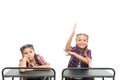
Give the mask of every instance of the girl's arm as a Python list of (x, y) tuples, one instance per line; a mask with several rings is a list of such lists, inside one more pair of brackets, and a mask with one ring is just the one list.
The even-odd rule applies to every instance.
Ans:
[[(29, 62), (26, 56), (24, 56), (20, 62), (19, 67), (26, 67), (27, 66), (26, 63)], [(18, 71), (23, 72), (30, 71), (34, 69), (21, 69)]]
[(68, 51), (66, 51), (68, 54), (75, 57), (89, 65), (91, 65), (91, 58), (87, 57), (84, 57), (79, 55), (74, 52)]
[(47, 64), (39, 66), (34, 66), (34, 68), (50, 68), (50, 64)]
[[(19, 67), (26, 67), (27, 57), (25, 55), (20, 62)], [(20, 69), (20, 72), (25, 72), (25, 69)]]
[(65, 51), (71, 51), (71, 45), (72, 39), (75, 33), (76, 25), (76, 23), (73, 28), (73, 30), (67, 42), (65, 47)]

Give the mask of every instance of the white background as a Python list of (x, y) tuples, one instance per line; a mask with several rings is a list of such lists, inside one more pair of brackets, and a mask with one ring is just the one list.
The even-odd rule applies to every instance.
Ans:
[[(29, 43), (33, 44), (35, 48), (36, 53), (40, 54), (50, 63), (52, 67), (56, 70), (57, 80), (61, 80), (61, 72), (63, 68), (66, 68), (69, 60), (69, 57), (65, 56), (66, 53), (63, 50), (73, 28), (74, 23), (76, 22), (78, 23), (77, 28), (76, 34), (81, 32), (89, 35), (89, 42), (88, 46), (92, 51), (92, 57), (93, 67), (107, 67), (114, 68), (116, 71), (116, 80), (119, 80), (120, 70), (119, 56), (120, 52), (120, 35), (119, 37), (120, 31), (119, 32), (120, 22), (120, 1), (118, 0), (0, 0), (0, 62), (1, 66), (0, 67), (0, 72), (4, 67), (13, 66), (18, 66), (19, 62), (19, 59), (21, 59), (21, 54), (19, 48), (23, 45)], [(75, 36), (72, 43), (73, 47), (75, 44)], [(2, 76), (0, 74), (0, 80), (2, 80)]]

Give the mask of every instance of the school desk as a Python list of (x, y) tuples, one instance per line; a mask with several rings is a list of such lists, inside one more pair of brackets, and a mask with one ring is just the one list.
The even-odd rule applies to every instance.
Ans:
[(101, 79), (104, 80), (106, 78), (113, 78), (111, 79), (115, 80), (115, 70), (112, 68), (66, 68), (62, 70), (62, 80), (64, 80), (64, 78), (79, 78), (77, 79), (87, 77), (99, 78), (103, 78)]
[(40, 77), (47, 77), (51, 80), (53, 77), (53, 80), (55, 80), (56, 76), (56, 73), (54, 69), (52, 68), (26, 68), (29, 69), (35, 69), (31, 71), (21, 72), (20, 73), (19, 69), (27, 69), (24, 67), (4, 67), (6, 68), (2, 69), (2, 79), (5, 80), (6, 77), (11, 77), (12, 79), (13, 80), (14, 80), (15, 77), (33, 77), (31, 78)]

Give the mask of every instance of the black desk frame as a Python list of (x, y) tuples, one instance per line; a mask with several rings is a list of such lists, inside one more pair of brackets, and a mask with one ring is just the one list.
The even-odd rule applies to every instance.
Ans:
[[(55, 80), (56, 78), (56, 73), (54, 69), (52, 68), (36, 68), (30, 67), (32, 68), (20, 67), (4, 67), (6, 68), (2, 69), (2, 79), (5, 80), (5, 77), (11, 77), (12, 79), (13, 80), (14, 80), (14, 77), (47, 77), (51, 80), (53, 77), (54, 79)], [(19, 69), (35, 69), (31, 71), (22, 72), (19, 72)], [(6, 73), (5, 70), (8, 70)], [(16, 73), (16, 74), (15, 75), (15, 73)], [(35, 75), (35, 73), (36, 73), (36, 74)]]
[[(80, 78), (89, 77), (98, 78), (102, 78), (102, 80), (104, 80), (104, 78), (113, 78), (113, 80), (115, 80), (115, 70), (112, 68), (66, 68), (62, 70), (62, 80), (64, 80), (64, 78)], [(113, 73), (108, 72), (111, 71)], [(109, 71), (107, 71), (108, 69)]]

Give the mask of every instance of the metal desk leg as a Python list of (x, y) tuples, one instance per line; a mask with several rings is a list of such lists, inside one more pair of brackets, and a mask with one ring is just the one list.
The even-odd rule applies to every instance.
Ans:
[(113, 77), (113, 80), (115, 80), (115, 77)]
[(12, 80), (14, 80), (14, 77), (12, 77)]
[(102, 77), (102, 80), (104, 80), (104, 77)]
[(50, 79), (51, 80), (51, 77), (49, 77), (48, 80)]
[(2, 75), (2, 80), (4, 80), (4, 77)]
[(63, 76), (62, 75), (62, 80), (63, 80)]

